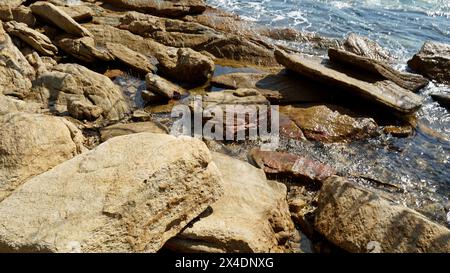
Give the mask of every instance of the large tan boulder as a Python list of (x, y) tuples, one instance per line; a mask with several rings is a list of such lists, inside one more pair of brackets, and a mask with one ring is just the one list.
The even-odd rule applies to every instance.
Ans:
[(279, 252), (288, 251), (289, 239), (299, 238), (290, 216), (286, 198), (286, 186), (280, 183), (267, 180), (263, 171), (249, 164), (222, 154), (214, 153), (213, 158), (223, 177), (222, 184), (224, 195), (215, 203), (211, 207), (211, 211), (190, 225), (178, 236), (168, 242), (167, 247), (175, 250), (189, 252), (242, 252), (246, 253), (255, 252)]
[(54, 67), (52, 71), (43, 73), (34, 83), (33, 90), (34, 99), (52, 105), (59, 105), (65, 107), (70, 100), (84, 102), (88, 105), (94, 105), (103, 108), (103, 116), (108, 119), (115, 120), (123, 118), (130, 110), (120, 88), (113, 83), (108, 77), (92, 71), (85, 67), (77, 64), (60, 64)]
[(34, 176), (44, 172), (82, 152), (84, 148), (82, 143), (83, 139), (81, 132), (72, 124), (64, 119), (56, 117), (34, 114), (16, 112), (0, 116), (0, 163), (0, 201), (1, 201), (20, 185), (28, 179)]
[(0, 116), (3, 115), (15, 112), (19, 112), (36, 113), (40, 112), (41, 108), (39, 104), (38, 103), (28, 102), (12, 97), (8, 96), (0, 95)]
[(49, 171), (28, 181), (0, 204), (0, 252), (26, 251), (31, 252), (157, 252), (167, 240), (179, 233), (185, 226), (219, 198), (221, 194), (220, 174), (212, 160), (210, 152), (202, 142), (191, 138), (178, 138), (167, 135), (142, 133), (114, 138), (92, 150), (63, 163)]
[(368, 252), (372, 250), (389, 253), (396, 252), (408, 253), (429, 252), (450, 252), (450, 230), (438, 224), (431, 221), (424, 216), (410, 209), (387, 200), (368, 190), (361, 188), (342, 178), (335, 176), (325, 181), (318, 197), (318, 209), (316, 213), (315, 228), (330, 241), (336, 245), (350, 252)]

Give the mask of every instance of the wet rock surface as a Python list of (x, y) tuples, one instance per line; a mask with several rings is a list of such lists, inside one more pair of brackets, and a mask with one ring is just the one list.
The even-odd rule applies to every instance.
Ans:
[(450, 45), (434, 42), (429, 41), (424, 44), (422, 48), (412, 59), (408, 61), (408, 65), (414, 70), (428, 78), (436, 81), (442, 83), (450, 84)]

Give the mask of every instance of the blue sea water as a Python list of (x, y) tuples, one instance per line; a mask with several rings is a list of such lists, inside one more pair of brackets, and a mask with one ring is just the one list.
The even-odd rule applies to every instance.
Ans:
[(298, 30), (312, 32), (329, 37), (342, 38), (352, 32), (368, 36), (389, 49), (401, 59), (406, 59), (419, 50), (425, 40), (431, 40), (450, 43), (450, 0), (206, 0), (209, 4), (235, 13), (248, 20), (272, 27), (291, 27)]

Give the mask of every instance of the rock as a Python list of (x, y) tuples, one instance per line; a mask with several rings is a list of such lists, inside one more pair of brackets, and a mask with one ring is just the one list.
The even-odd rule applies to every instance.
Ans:
[(85, 37), (77, 38), (72, 36), (66, 35), (56, 36), (55, 41), (59, 48), (68, 54), (84, 62), (93, 63), (99, 61), (110, 61), (115, 58), (106, 50), (97, 48), (95, 45), (95, 40), (91, 37)]
[(354, 70), (363, 70), (383, 79), (391, 81), (403, 88), (416, 92), (428, 85), (429, 81), (422, 76), (409, 73), (403, 73), (396, 70), (388, 64), (384, 62), (375, 60), (338, 49), (330, 48), (328, 52), (328, 56), (332, 62), (343, 64)]
[(66, 106), (69, 100), (76, 100), (97, 106), (102, 108), (104, 117), (111, 120), (117, 120), (123, 118), (130, 110), (124, 98), (121, 90), (107, 77), (92, 71), (78, 64), (59, 64), (50, 72), (45, 73), (35, 80), (33, 87), (33, 93), (35, 97), (31, 98), (42, 102), (51, 105), (57, 104)]
[(188, 94), (187, 90), (175, 84), (174, 84), (167, 80), (157, 75), (149, 73), (146, 77), (146, 83), (148, 92), (149, 91), (160, 95), (167, 99), (179, 99)]
[(44, 73), (52, 70), (54, 66), (58, 65), (57, 64), (56, 60), (48, 56), (39, 56), (39, 55), (35, 50), (31, 53), (26, 55), (25, 57), (30, 65), (33, 67), (36, 73), (36, 77), (38, 77)]
[(132, 0), (103, 0), (103, 2), (110, 4), (116, 7), (128, 10), (132, 10), (155, 15), (163, 17), (180, 17), (191, 14), (200, 14), (207, 8), (203, 0), (162, 0), (158, 1)]
[(36, 113), (40, 112), (40, 105), (39, 105), (35, 103), (27, 102), (14, 98), (15, 97), (5, 96), (0, 94), (0, 116), (3, 115), (10, 113), (17, 112)]
[(21, 4), (25, 2), (25, 0), (2, 0), (2, 3), (0, 5), (1, 7), (5, 7), (16, 8), (20, 6)]
[(288, 240), (296, 236), (296, 231), (290, 217), (286, 200), (286, 187), (280, 183), (267, 180), (263, 172), (249, 164), (215, 152), (213, 158), (223, 176), (222, 185), (225, 194), (216, 202), (212, 205), (210, 214), (206, 214), (192, 223), (181, 233), (165, 245), (171, 250), (186, 252), (215, 252), (228, 253), (232, 252), (251, 253), (285, 252), (289, 249)]
[(125, 74), (122, 70), (116, 69), (110, 69), (112, 70), (107, 70), (104, 74), (104, 75), (113, 80), (119, 77), (121, 77), (125, 75)]
[(280, 104), (288, 104), (308, 102), (319, 102), (330, 101), (334, 98), (331, 93), (311, 82), (302, 78), (294, 77), (285, 71), (283, 71), (277, 74), (263, 73), (250, 73), (240, 72), (220, 75), (212, 78), (211, 81), (212, 85), (229, 89), (247, 88), (256, 89), (268, 99), (271, 103)]
[(157, 252), (167, 240), (176, 235), (191, 221), (217, 200), (222, 194), (220, 174), (211, 158), (210, 152), (202, 142), (189, 138), (177, 138), (167, 135), (143, 133), (114, 138), (90, 151), (63, 163), (49, 171), (29, 180), (0, 204), (0, 252), (71, 252), (75, 244), (80, 252)]
[(290, 139), (299, 140), (306, 140), (302, 130), (295, 123), (295, 122), (285, 115), (281, 113), (278, 113), (279, 119), (279, 130), (280, 136), (283, 136)]
[(264, 172), (268, 175), (283, 177), (294, 179), (294, 182), (309, 183), (317, 184), (321, 185), (322, 181), (335, 174), (337, 172), (329, 166), (308, 158), (284, 152), (278, 152), (264, 151), (255, 149), (250, 152), (249, 156), (258, 167), (264, 170)]
[(444, 106), (442, 107), (450, 108), (450, 94), (440, 94), (434, 93), (430, 95), (432, 96), (431, 97), (441, 105)]
[(138, 52), (134, 51), (123, 45), (115, 43), (107, 43), (106, 46), (107, 50), (118, 60), (127, 66), (139, 73), (145, 74), (153, 72), (156, 72), (157, 68), (156, 69), (157, 60), (154, 58), (151, 60), (144, 55)]
[(450, 84), (450, 45), (431, 41), (427, 41), (419, 52), (412, 59), (408, 61), (408, 65), (415, 71), (423, 75), (428, 78), (436, 81), (440, 83)]
[(13, 21), (4, 24), (5, 30), (11, 35), (19, 38), (26, 43), (35, 49), (41, 54), (44, 55), (51, 56), (55, 55), (58, 51), (57, 47), (53, 44), (49, 38), (43, 34), (39, 33), (39, 32), (28, 27), (26, 24)]
[(89, 36), (93, 35), (86, 29), (80, 25), (73, 19), (67, 14), (59, 8), (50, 3), (44, 2), (36, 2), (30, 6), (33, 13), (49, 21), (66, 32), (80, 37)]
[(287, 68), (313, 80), (335, 87), (343, 89), (382, 105), (398, 113), (407, 114), (412, 114), (421, 107), (422, 101), (421, 97), (400, 87), (389, 81), (381, 81), (374, 84), (362, 81), (327, 67), (322, 64), (277, 50), (275, 54), (278, 62)]
[(146, 122), (151, 121), (152, 118), (150, 114), (143, 110), (137, 110), (133, 112), (132, 116), (132, 120), (136, 122)]
[(384, 199), (370, 191), (356, 186), (342, 178), (334, 176), (325, 181), (318, 198), (318, 209), (316, 213), (315, 228), (330, 241), (336, 245), (350, 252), (357, 252), (364, 253), (369, 251), (368, 246), (376, 242), (380, 247), (380, 252), (387, 253), (426, 253), (433, 252), (446, 253), (450, 252), (450, 230), (429, 220), (422, 215), (410, 209)]
[(13, 43), (9, 35), (4, 30), (1, 23), (0, 26), (0, 94), (11, 95), (22, 98), (28, 93), (31, 87), (31, 79), (34, 79), (35, 71), (20, 51)]
[(280, 108), (280, 111), (286, 115), (296, 123), (300, 127), (307, 139), (323, 142), (337, 142), (363, 139), (371, 137), (376, 135), (378, 126), (373, 119), (369, 118), (359, 117), (345, 109), (334, 105), (325, 105), (305, 104), (307, 105), (285, 106)]
[(352, 32), (346, 39), (343, 44), (343, 49), (347, 51), (355, 54), (361, 56), (374, 60), (390, 63), (393, 62), (393, 57), (384, 49), (377, 43), (373, 41), (366, 37), (358, 35)]
[(180, 48), (177, 52), (177, 58), (176, 63), (162, 61), (161, 72), (171, 78), (182, 82), (194, 84), (202, 84), (209, 80), (212, 76), (215, 69), (215, 65), (213, 61), (208, 57), (200, 53), (188, 48)]
[(73, 125), (64, 119), (45, 115), (15, 112), (0, 116), (0, 160), (2, 163), (0, 167), (0, 202), (4, 199), (29, 178), (44, 172), (65, 161), (82, 152), (84, 148), (82, 144), (83, 138), (80, 131)]
[(82, 5), (72, 5), (68, 6), (59, 6), (58, 8), (68, 15), (77, 22), (84, 21), (88, 21), (92, 20), (94, 13), (92, 9), (90, 7)]
[(112, 138), (125, 135), (141, 133), (167, 134), (168, 133), (167, 129), (160, 124), (155, 122), (147, 121), (149, 122), (140, 122), (125, 124), (117, 124), (100, 129), (102, 143)]
[(15, 8), (12, 8), (8, 6), (2, 6), (0, 3), (0, 20), (5, 21), (3, 22), (14, 21), (21, 23), (24, 23), (30, 27), (32, 27), (35, 25), (36, 19), (32, 13), (30, 8), (24, 6), (20, 6)]
[(104, 109), (98, 106), (94, 105), (91, 104), (85, 101), (73, 100), (68, 100), (67, 107), (69, 113), (73, 118), (81, 120), (85, 120), (92, 121), (98, 119), (102, 114), (104, 110)]
[(386, 126), (382, 129), (385, 134), (389, 134), (395, 137), (398, 137), (403, 138), (411, 136), (413, 133), (413, 128), (410, 126)]
[(141, 96), (144, 101), (148, 103), (154, 103), (167, 101), (167, 98), (153, 92), (147, 90), (143, 90), (141, 93)]

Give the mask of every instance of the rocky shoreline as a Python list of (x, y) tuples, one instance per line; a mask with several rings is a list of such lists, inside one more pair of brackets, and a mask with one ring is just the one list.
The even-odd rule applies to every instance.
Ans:
[[(245, 22), (237, 16), (208, 6), (201, 0), (140, 1), (132, 0), (81, 0), (74, 3), (61, 0), (37, 1), (7, 0), (0, 3), (0, 252), (156, 252), (161, 251), (200, 252), (384, 252), (450, 252), (450, 231), (444, 224), (399, 203), (394, 194), (405, 190), (394, 183), (365, 174), (345, 172), (306, 154), (292, 153), (284, 145), (326, 145), (332, 143), (348, 144), (382, 135), (407, 139), (417, 130), (416, 113), (422, 106), (424, 97), (417, 93), (431, 83), (450, 84), (450, 45), (428, 41), (408, 63), (409, 73), (394, 68), (395, 58), (379, 45), (365, 37), (352, 34), (342, 41), (287, 29), (272, 29)], [(181, 105), (202, 116), (201, 122), (229, 129), (234, 137), (268, 122), (255, 112), (229, 111), (230, 104), (260, 108), (279, 104), (276, 114), (272, 109), (265, 114), (279, 117), (279, 133), (283, 144), (274, 151), (261, 150), (259, 140), (233, 141), (170, 135), (172, 107)], [(191, 101), (199, 96), (207, 109), (216, 109), (236, 115), (238, 119), (226, 120), (196, 112)], [(312, 56), (280, 44), (276, 40), (303, 43), (328, 52), (328, 59)], [(431, 94), (432, 98), (448, 109), (450, 100), (449, 94)], [(313, 246), (308, 251), (302, 243), (307, 237)], [(230, 151), (230, 146), (237, 147), (237, 154)], [(216, 135), (223, 136), (225, 132), (216, 130)]]

